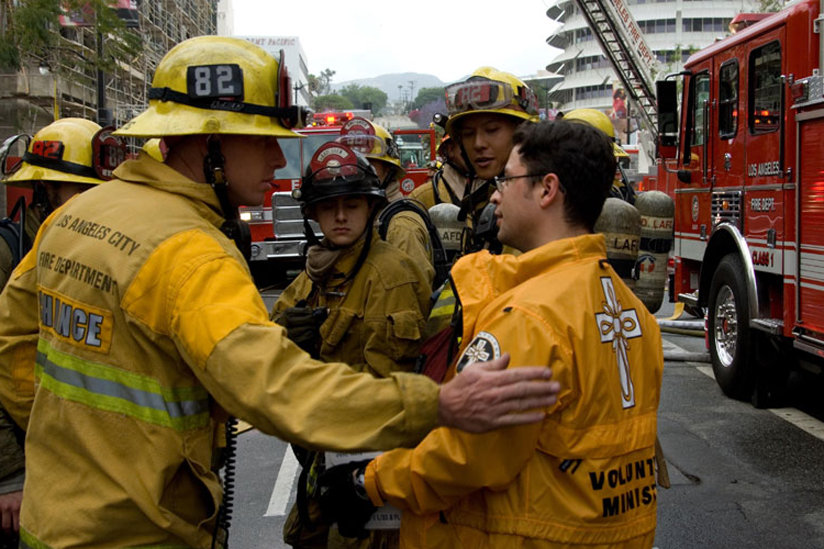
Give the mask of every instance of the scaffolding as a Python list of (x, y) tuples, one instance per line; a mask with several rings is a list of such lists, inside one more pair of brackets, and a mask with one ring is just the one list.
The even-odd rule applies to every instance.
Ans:
[[(93, 26), (59, 26), (58, 44), (46, 59), (28, 59), (18, 74), (0, 75), (0, 101), (8, 104), (0, 115), (3, 120), (0, 139), (17, 131), (29, 131), (32, 126), (38, 128), (50, 123), (53, 119), (71, 116), (97, 120), (100, 108), (105, 107), (111, 123), (119, 127), (146, 108), (148, 91), (155, 68), (164, 54), (176, 44), (193, 36), (215, 34), (217, 25), (217, 0), (153, 0), (136, 3), (138, 32), (143, 42), (141, 50), (133, 59), (120, 63), (107, 73), (99, 73), (96, 62), (98, 37)], [(104, 105), (99, 104), (98, 85), (103, 84)], [(104, 36), (102, 40), (117, 40), (118, 36)], [(25, 120), (18, 118), (15, 113), (21, 113)]]

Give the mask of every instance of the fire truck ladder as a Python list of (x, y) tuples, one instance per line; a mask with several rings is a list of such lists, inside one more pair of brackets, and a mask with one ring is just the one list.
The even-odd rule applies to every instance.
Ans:
[(629, 96), (639, 108), (645, 123), (651, 134), (653, 142), (657, 142), (657, 108), (653, 82), (649, 72), (649, 66), (657, 60), (647, 45), (633, 17), (623, 0), (575, 0)]

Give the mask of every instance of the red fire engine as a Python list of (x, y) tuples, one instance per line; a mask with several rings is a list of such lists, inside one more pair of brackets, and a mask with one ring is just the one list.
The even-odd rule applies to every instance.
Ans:
[[(780, 394), (792, 365), (821, 372), (824, 356), (824, 82), (822, 74), (824, 55), (822, 0), (802, 0), (691, 56), (682, 73), (657, 83), (659, 156), (658, 182), (675, 192), (675, 291), (679, 299), (706, 313), (708, 344), (716, 380), (727, 395), (767, 406)], [(682, 78), (679, 109), (677, 76)]]
[[(273, 192), (265, 197), (264, 206), (240, 207), (240, 217), (249, 224), (252, 237), (251, 268), (258, 282), (270, 281), (273, 277), (289, 276), (303, 268), (305, 239), (303, 220), (299, 205), (291, 196), (291, 191), (300, 186), (303, 166), (307, 165), (314, 152), (322, 145), (339, 137), (343, 124), (357, 116), (372, 119), (371, 112), (356, 111), (315, 113), (313, 126), (298, 131), (303, 135), (304, 139), (285, 139), (278, 141), (288, 163), (285, 167), (276, 171), (273, 178)], [(431, 129), (395, 130), (392, 134), (397, 144), (406, 173), (401, 182), (401, 192), (405, 195), (428, 179), (427, 162), (435, 157), (435, 132)], [(318, 226), (312, 225), (318, 234)]]

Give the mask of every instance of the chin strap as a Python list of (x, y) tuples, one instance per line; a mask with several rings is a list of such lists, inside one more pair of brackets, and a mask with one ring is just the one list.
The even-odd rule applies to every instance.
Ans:
[(203, 162), (204, 175), (207, 182), (213, 189), (218, 199), (225, 220), (220, 229), (227, 237), (234, 241), (248, 263), (251, 257), (251, 233), (247, 223), (239, 219), (237, 208), (232, 206), (228, 194), (228, 188), (229, 184), (225, 176), (225, 159), (220, 149), (220, 141), (211, 135), (207, 140), (208, 151)]
[(458, 220), (464, 222), (468, 216), (473, 214), (474, 206), (472, 202), (472, 197), (471, 188), (476, 177), (476, 173), (467, 153), (462, 143), (459, 142), (460, 153), (467, 168), (464, 192), (464, 195), (461, 200), (460, 209), (458, 216)]

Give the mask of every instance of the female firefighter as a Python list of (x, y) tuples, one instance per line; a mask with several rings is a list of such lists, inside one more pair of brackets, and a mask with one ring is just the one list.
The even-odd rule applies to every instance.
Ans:
[[(314, 155), (296, 197), (301, 202), (304, 215), (318, 222), (324, 236), (321, 242), (309, 248), (305, 270), (288, 286), (273, 307), (272, 318), (287, 328), (287, 335), (308, 352), (324, 361), (344, 361), (357, 371), (366, 371), (379, 378), (388, 377), (395, 371), (412, 371), (418, 354), (421, 332), (428, 312), (430, 288), (424, 272), (409, 256), (377, 236), (373, 220), (387, 201), (377, 174), (364, 156), (342, 144), (333, 142), (323, 146)], [(327, 529), (320, 525), (313, 484), (324, 463), (323, 454), (310, 453), (295, 448), (305, 472), (301, 475), (298, 499), (284, 527), (285, 542), (302, 547), (350, 547), (354, 541), (340, 537), (335, 528)], [(358, 541), (356, 547), (385, 547), (391, 534), (373, 533), (369, 541)]]

